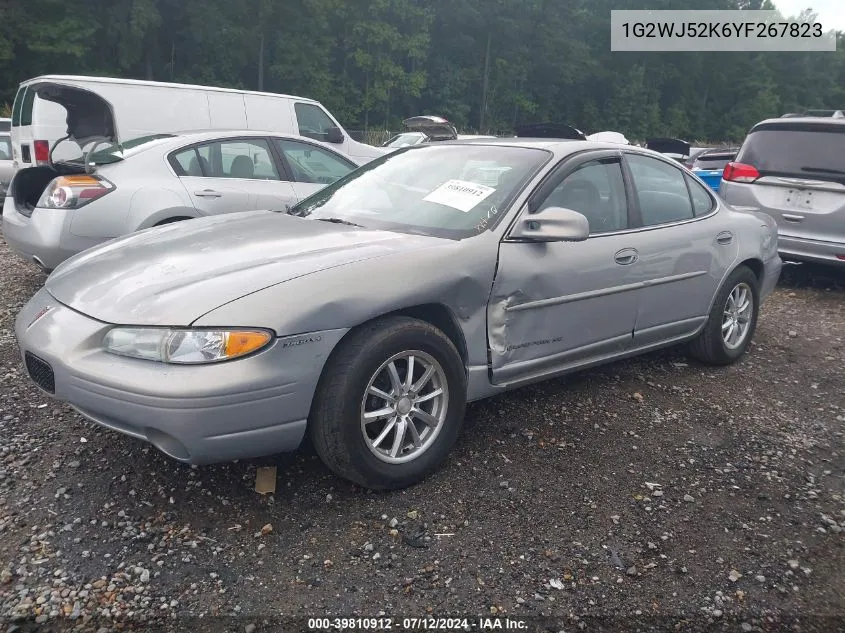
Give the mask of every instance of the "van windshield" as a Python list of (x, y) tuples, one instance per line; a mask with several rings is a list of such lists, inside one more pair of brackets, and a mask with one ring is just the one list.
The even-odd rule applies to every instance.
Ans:
[[(156, 134), (136, 138), (122, 143), (116, 143), (108, 145), (91, 153), (88, 157), (88, 164), (103, 165), (119, 162), (125, 158), (125, 153), (129, 150), (135, 149), (154, 141), (167, 138), (171, 138), (175, 135), (169, 134)], [(82, 162), (83, 158), (81, 155), (80, 157), (68, 162)]]

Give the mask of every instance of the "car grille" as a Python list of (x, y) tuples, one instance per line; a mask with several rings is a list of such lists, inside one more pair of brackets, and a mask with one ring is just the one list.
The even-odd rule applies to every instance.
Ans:
[(50, 364), (38, 357), (26, 351), (25, 356), (25, 362), (28, 373), (32, 380), (42, 389), (50, 393), (55, 393), (55, 388), (54, 373)]

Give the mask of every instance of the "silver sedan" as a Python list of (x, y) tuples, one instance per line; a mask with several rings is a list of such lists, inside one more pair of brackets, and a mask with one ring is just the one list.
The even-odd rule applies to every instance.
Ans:
[(673, 344), (688, 343), (695, 357), (718, 366), (738, 361), (750, 345), (761, 303), (774, 288), (780, 272), (775, 223), (768, 215), (731, 210), (679, 163), (640, 148), (591, 142), (513, 139), (488, 142), (426, 144), (392, 153), (369, 164), (282, 213), (249, 212), (150, 229), (85, 252), (59, 267), (17, 317), (16, 332), (27, 370), (36, 384), (98, 424), (148, 441), (178, 461), (202, 463), (293, 451), (308, 433), (326, 464), (341, 476), (378, 490), (402, 487), (421, 480), (444, 460), (460, 432), (466, 403), (536, 381)]
[(87, 154), (79, 159), (20, 170), (13, 180), (3, 213), (3, 233), (12, 250), (49, 271), (72, 255), (106, 241), (142, 229), (188, 219), (247, 210), (280, 208), (292, 205), (357, 168), (357, 164), (320, 142), (293, 135), (248, 131), (227, 132), (216, 131), (172, 135), (159, 134), (99, 147), (86, 146)]

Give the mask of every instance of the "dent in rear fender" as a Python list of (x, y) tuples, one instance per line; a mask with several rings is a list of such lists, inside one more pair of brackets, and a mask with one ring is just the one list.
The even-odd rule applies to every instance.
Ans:
[(435, 304), (446, 308), (462, 332), (470, 365), (487, 365), (486, 309), (494, 273), (497, 241), (479, 238), (475, 244), (445, 242), (442, 246), (415, 251), (404, 257), (378, 257), (315, 272), (269, 287), (226, 304), (197, 319), (192, 325), (243, 324), (247, 314), (251, 325), (271, 328), (281, 336), (289, 333), (352, 328), (383, 315), (421, 305)]

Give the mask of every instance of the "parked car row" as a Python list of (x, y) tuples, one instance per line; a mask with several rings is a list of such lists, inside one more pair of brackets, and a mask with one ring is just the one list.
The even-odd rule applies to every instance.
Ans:
[[(66, 109), (63, 137), (52, 142), (43, 163), (23, 131), (25, 105), (12, 122), (12, 141), (35, 152), (14, 177), (4, 206), (3, 229), (8, 245), (53, 274), (17, 316), (16, 333), (28, 375), (40, 388), (102, 426), (145, 440), (175, 459), (196, 464), (262, 456), (295, 449), (308, 435), (325, 463), (340, 476), (375, 489), (401, 488), (422, 480), (446, 458), (460, 431), (466, 404), (516, 387), (670, 345), (688, 344), (694, 356), (715, 366), (738, 362), (751, 342), (761, 306), (780, 275), (778, 221), (825, 231), (830, 246), (843, 231), (824, 223), (841, 218), (845, 168), (839, 170), (843, 120), (788, 117), (755, 125), (735, 157), (674, 139), (654, 139), (643, 149), (611, 131), (589, 137), (571, 125), (544, 123), (521, 126), (513, 138), (461, 137), (443, 117), (423, 116), (406, 120), (411, 137), (356, 157), (341, 149), (342, 128), (301, 118), (297, 105), (321, 105), (294, 97), (225, 92), (222, 98), (249, 123), (225, 130), (224, 117), (205, 131), (154, 130), (96, 89), (42, 78), (24, 89)], [(796, 236), (779, 247), (785, 255), (819, 256), (822, 238)], [(258, 129), (249, 109), (259, 103), (287, 113), (275, 128)], [(726, 161), (718, 196), (698, 174), (717, 170)], [(201, 94), (209, 120), (220, 95), (211, 90)], [(192, 89), (166, 86), (173, 98), (193, 99)], [(160, 86), (134, 81), (135, 96)], [(799, 252), (799, 237), (815, 245)]]
[[(775, 286), (780, 270), (775, 223), (768, 215), (733, 210), (677, 162), (640, 148), (608, 143), (513, 138), (430, 143), (399, 149), (360, 167), (285, 211), (252, 211), (201, 218), (142, 231), (90, 249), (60, 264), (16, 318), (16, 333), (29, 376), (44, 392), (69, 403), (95, 423), (145, 440), (179, 461), (205, 463), (293, 451), (308, 434), (324, 462), (337, 474), (363, 486), (379, 489), (400, 488), (418, 482), (441, 464), (459, 436), (466, 403), (530, 383), (673, 344), (689, 343), (696, 357), (718, 366), (739, 361), (752, 339), (760, 306)], [(173, 139), (158, 139), (150, 156), (162, 155)]]

